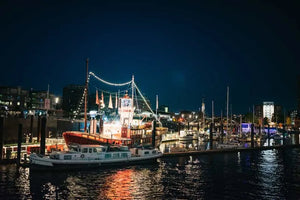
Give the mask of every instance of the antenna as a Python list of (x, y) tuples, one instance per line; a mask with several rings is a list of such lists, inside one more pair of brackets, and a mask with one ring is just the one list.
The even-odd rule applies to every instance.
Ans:
[(89, 60), (87, 57), (86, 62), (86, 77), (85, 92), (85, 99), (84, 114), (84, 132), (88, 131), (87, 130), (87, 101), (88, 85), (88, 64)]

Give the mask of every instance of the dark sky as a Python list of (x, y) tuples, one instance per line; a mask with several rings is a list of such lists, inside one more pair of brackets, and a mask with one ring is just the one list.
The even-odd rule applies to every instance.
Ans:
[(1, 0), (0, 5), (0, 22), (1, 26), (0, 37), (0, 64), (1, 68), (0, 85), (17, 86), (46, 90), (49, 82), (51, 92), (62, 95), (62, 88), (68, 84), (85, 84), (85, 58), (90, 58), (90, 70), (105, 80), (116, 82), (124, 82), (130, 80), (133, 73), (139, 87), (155, 105), (155, 95), (159, 94), (160, 104), (170, 105), (170, 111), (189, 110), (198, 110), (201, 105), (201, 98), (205, 97), (207, 110), (211, 108), (211, 100), (215, 101), (215, 113), (219, 114), (221, 109), (225, 112), (226, 86), (230, 86), (230, 100), (234, 113), (244, 113), (254, 104), (259, 104), (263, 101), (273, 101), (288, 110), (296, 108), (297, 88), (297, 77), (300, 73), (300, 33), (299, 6), (296, 1), (207, 1), (117, 1), (9, 1)]

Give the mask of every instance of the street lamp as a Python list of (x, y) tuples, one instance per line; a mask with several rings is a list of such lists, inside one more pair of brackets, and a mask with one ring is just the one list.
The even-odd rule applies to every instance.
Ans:
[(59, 102), (59, 97), (56, 97), (55, 100), (55, 109), (57, 109), (57, 105)]

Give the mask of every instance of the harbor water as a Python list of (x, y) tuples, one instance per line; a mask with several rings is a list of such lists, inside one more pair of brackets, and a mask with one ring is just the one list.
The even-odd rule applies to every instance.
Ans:
[(212, 154), (193, 156), (165, 158), (161, 158), (157, 164), (132, 166), (115, 168), (93, 169), (78, 171), (39, 172), (31, 171), (27, 168), (18, 168), (14, 165), (1, 165), (0, 170), (0, 199), (282, 199), (300, 199), (300, 148), (287, 148), (285, 149), (271, 150)]

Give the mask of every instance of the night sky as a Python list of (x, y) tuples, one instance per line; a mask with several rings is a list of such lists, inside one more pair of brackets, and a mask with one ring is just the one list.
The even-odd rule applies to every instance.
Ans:
[[(273, 101), (288, 110), (296, 108), (297, 90), (297, 77), (300, 73), (300, 31), (299, 6), (296, 1), (211, 1), (124, 1), (21, 1), (1, 0), (0, 5), (0, 22), (1, 26), (0, 37), (0, 64), (1, 68), (0, 85), (9, 86), (21, 86), (26, 89), (47, 90), (47, 85), (50, 84), (50, 92), (61, 95), (63, 87), (69, 84), (85, 84), (85, 60), (88, 56), (90, 63), (90, 70), (105, 80), (119, 83), (129, 81), (134, 73), (137, 85), (155, 106), (155, 95), (159, 94), (159, 103), (169, 105), (171, 111), (190, 110), (199, 110), (203, 96), (206, 102), (206, 108), (210, 110), (212, 99), (215, 103), (215, 113), (219, 115), (222, 108), (225, 113), (226, 87), (230, 86), (230, 102), (234, 113), (245, 113), (255, 104), (260, 104), (264, 101)], [(98, 85), (106, 90), (105, 85)]]

